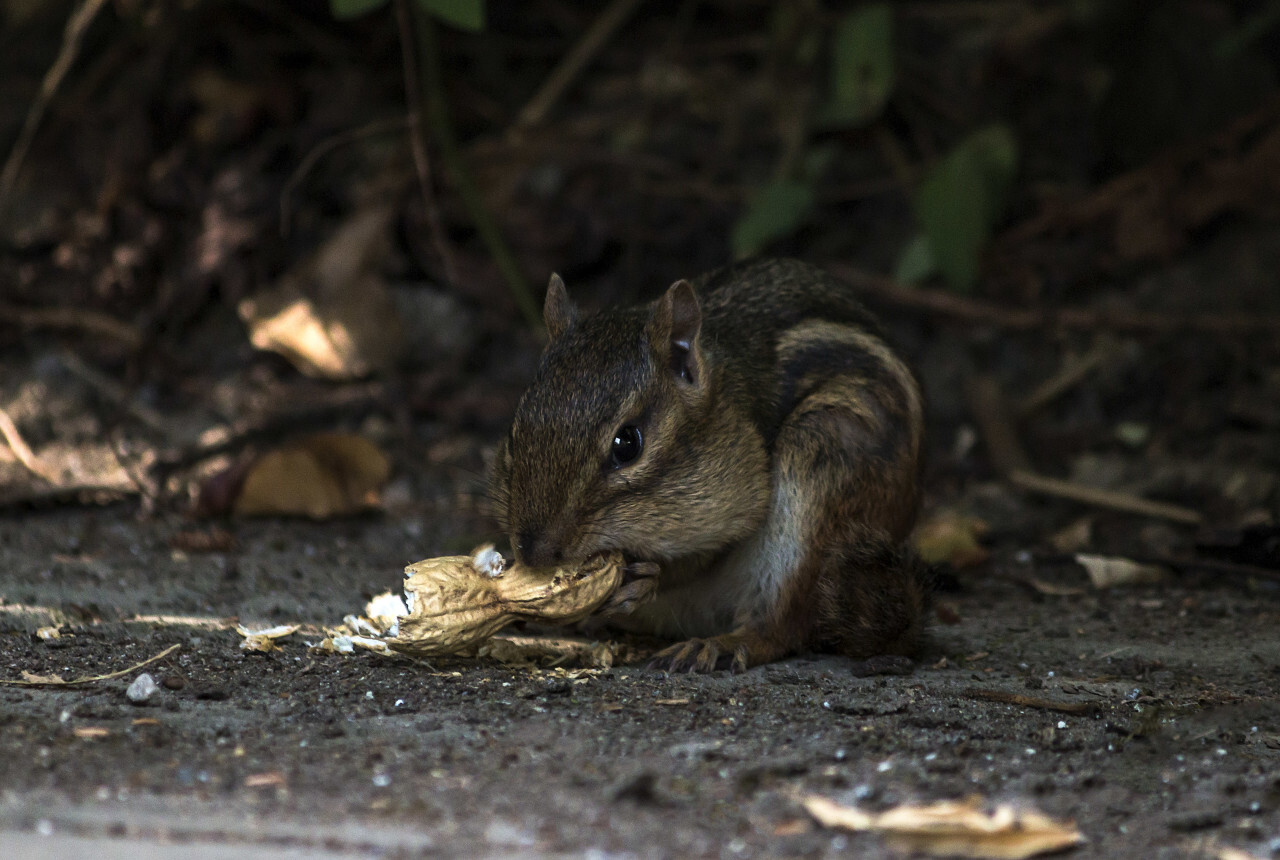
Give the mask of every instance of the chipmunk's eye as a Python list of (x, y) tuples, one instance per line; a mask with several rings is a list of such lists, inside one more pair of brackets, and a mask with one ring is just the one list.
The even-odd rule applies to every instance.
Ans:
[(643, 447), (643, 439), (639, 428), (633, 425), (625, 425), (618, 430), (612, 442), (610, 457), (613, 468), (618, 468), (634, 462), (641, 454)]

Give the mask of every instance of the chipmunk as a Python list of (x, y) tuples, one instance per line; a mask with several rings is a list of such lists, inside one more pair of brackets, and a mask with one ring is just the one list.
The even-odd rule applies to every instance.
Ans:
[(659, 652), (653, 664), (673, 670), (744, 669), (808, 649), (863, 657), (914, 651), (927, 597), (920, 565), (904, 544), (918, 513), (923, 404), (914, 376), (883, 340), (878, 325), (839, 283), (815, 267), (794, 260), (764, 260), (727, 267), (690, 281), (677, 281), (654, 303), (580, 318), (559, 276), (552, 276), (543, 308), (549, 343), (495, 458), (491, 492), (518, 561), (537, 567), (582, 560), (609, 549), (661, 569), (615, 599), (623, 629), (686, 641)]

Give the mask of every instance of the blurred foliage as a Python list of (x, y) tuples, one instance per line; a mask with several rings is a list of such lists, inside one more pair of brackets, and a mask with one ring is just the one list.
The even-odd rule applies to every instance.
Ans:
[[(1280, 0), (1043, 0), (959, 4), (930, 0), (910, 4), (824, 0), (643, 4), (635, 17), (599, 38), (595, 55), (574, 64), (574, 56), (615, 4), (468, 0), (406, 0), (415, 21), (443, 22), (478, 35), (455, 33), (437, 49), (418, 48), (432, 101), (421, 114), (440, 160), (441, 235), (487, 263), (503, 236), (518, 251), (502, 272), (555, 267), (596, 271), (614, 255), (645, 243), (697, 249), (701, 264), (765, 253), (865, 257), (909, 282), (937, 281), (959, 292), (999, 281), (1012, 266), (1043, 272), (1042, 259), (1013, 261), (989, 245), (1001, 230), (1085, 198), (1116, 176), (1141, 168), (1179, 144), (1207, 140), (1275, 94), (1280, 83)], [(308, 86), (267, 62), (238, 59), (222, 68), (221, 46), (163, 102), (200, 147), (245, 143), (267, 122), (299, 124), (286, 90)], [(1174, 176), (1143, 198), (1111, 203), (1120, 227), (1101, 226), (1079, 254), (1123, 263), (1169, 256), (1219, 214), (1254, 206), (1246, 197), (1185, 192), (1186, 206), (1172, 206)], [(318, 123), (316, 135), (346, 123), (376, 126), (403, 93), (388, 36), (396, 24), (390, 15), (350, 33), (381, 51), (378, 62), (350, 51), (383, 82), (376, 98), (343, 102), (336, 87), (320, 95), (338, 118)], [(1270, 164), (1249, 137), (1236, 152), (1215, 153), (1214, 183), (1234, 175), (1240, 188), (1263, 188)], [(7, 26), (52, 30), (72, 5), (0, 0)], [(305, 24), (329, 12), (342, 22), (387, 9), (392, 0), (318, 0), (289, 11)], [(145, 20), (186, 14), (156, 0), (114, 3), (118, 18)], [(550, 83), (554, 95), (536, 123), (525, 124), (523, 109)], [(473, 215), (484, 196), (496, 215), (490, 229)], [(1210, 212), (1163, 224), (1152, 212)], [(212, 19), (217, 4), (189, 4)], [(634, 223), (655, 212), (653, 229)], [(425, 261), (446, 256), (419, 248)]]
[[(415, 0), (421, 8), (443, 21), (464, 30), (478, 32), (484, 29), (486, 16), (485, 0)], [(386, 5), (390, 0), (330, 0), (330, 8), (335, 18), (348, 19), (360, 16)]]
[(819, 123), (830, 126), (846, 126), (862, 125), (875, 119), (882, 111), (892, 92), (896, 75), (893, 45), (892, 11), (888, 3), (878, 3), (859, 8), (841, 17), (832, 39), (830, 63), (831, 71), (829, 100), (819, 116)]
[(923, 243), (912, 241), (905, 254), (906, 273), (900, 265), (899, 274), (915, 281), (923, 273), (940, 272), (954, 289), (969, 292), (978, 278), (981, 255), (1004, 210), (1017, 167), (1017, 144), (1011, 130), (1003, 125), (994, 125), (971, 134), (932, 167), (918, 187), (914, 202), (916, 216), (923, 229)]
[(813, 208), (814, 190), (812, 181), (783, 180), (776, 181), (758, 190), (749, 200), (745, 211), (734, 225), (730, 244), (736, 258), (743, 258), (757, 253), (772, 241), (790, 234), (805, 221)]

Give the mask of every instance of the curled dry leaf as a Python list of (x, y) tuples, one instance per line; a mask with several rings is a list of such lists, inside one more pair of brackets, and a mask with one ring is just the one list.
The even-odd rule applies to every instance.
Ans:
[(267, 452), (251, 464), (232, 506), (232, 512), (238, 516), (306, 516), (317, 520), (350, 515), (378, 505), (377, 492), (390, 476), (390, 461), (375, 445), (362, 437), (350, 434), (329, 433), (310, 436), (290, 446)]
[(477, 569), (474, 556), (456, 556), (428, 559), (406, 567), (405, 591), (409, 613), (399, 619), (398, 635), (388, 642), (397, 651), (423, 656), (460, 653), (483, 641), (514, 620), (523, 618), (558, 624), (580, 621), (603, 604), (623, 581), (624, 563), (620, 553), (609, 553), (579, 565), (554, 568), (530, 568), (517, 564), (508, 565), (497, 577)]
[(1002, 804), (988, 812), (974, 798), (963, 802), (945, 801), (925, 806), (900, 806), (881, 813), (871, 813), (852, 807), (843, 806), (821, 796), (811, 795), (802, 800), (806, 810), (823, 826), (858, 831), (872, 831), (882, 834), (894, 849), (932, 855), (1015, 860), (1063, 850), (1084, 841), (1074, 822), (1058, 822), (1036, 811)]
[(237, 626), (237, 632), (245, 638), (240, 647), (245, 650), (263, 652), (269, 652), (279, 647), (275, 640), (291, 635), (299, 629), (299, 624), (279, 625), (270, 628), (252, 629), (242, 625)]
[(394, 296), (374, 271), (383, 254), (394, 209), (379, 206), (355, 213), (308, 259), (286, 274), (274, 288), (241, 302), (237, 309), (255, 347), (279, 353), (306, 375), (329, 379), (353, 379), (393, 368), (403, 350), (403, 335)]
[(1123, 558), (1084, 554), (1077, 554), (1074, 559), (1086, 569), (1094, 588), (1108, 588), (1120, 586), (1153, 584), (1162, 580), (1166, 573), (1165, 568), (1157, 565), (1142, 564)]
[(916, 549), (923, 561), (929, 564), (949, 563), (955, 570), (980, 565), (988, 559), (989, 551), (979, 542), (990, 530), (982, 519), (952, 512), (945, 512), (931, 518), (920, 525), (913, 538)]

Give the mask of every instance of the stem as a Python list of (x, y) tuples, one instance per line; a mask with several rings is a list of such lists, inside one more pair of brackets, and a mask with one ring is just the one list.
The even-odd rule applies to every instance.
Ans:
[(466, 165), (449, 117), (444, 88), (441, 56), (434, 23), (427, 12), (417, 3), (409, 3), (416, 33), (425, 104), (424, 114), (438, 145), (443, 165), (452, 177), (460, 197), (472, 220), (479, 235), (504, 278), (521, 313), (536, 331), (543, 328), (540, 311), (514, 257), (487, 209)]

